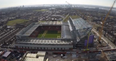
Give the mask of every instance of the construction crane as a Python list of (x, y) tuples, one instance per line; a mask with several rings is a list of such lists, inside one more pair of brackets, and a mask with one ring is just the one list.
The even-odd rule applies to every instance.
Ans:
[(72, 7), (72, 5), (66, 1), (66, 3)]
[(105, 18), (105, 19), (102, 20), (102, 26), (99, 32), (99, 39), (98, 40), (101, 45), (102, 45), (101, 39), (103, 32), (104, 25), (109, 15), (112, 10), (113, 6), (114, 7), (116, 0), (113, 2), (113, 4), (107, 14)]
[[(112, 8), (113, 8), (116, 1), (116, 0), (113, 2), (113, 4), (107, 14), (104, 20), (102, 17), (102, 25), (100, 30), (99, 31), (99, 37), (98, 42), (102, 45), (101, 39), (103, 32), (103, 30), (105, 22), (107, 19), (109, 15), (112, 10)], [(67, 3), (72, 6), (71, 4), (66, 1), (66, 3)], [(78, 9), (77, 11), (81, 14), (82, 14)], [(88, 49), (88, 42), (87, 44), (87, 51)], [(89, 35), (88, 33), (88, 39), (89, 37), (90, 33)], [(89, 42), (89, 39), (86, 41)], [(86, 17), (87, 19), (88, 21), (88, 17)]]
[(69, 14), (67, 14), (65, 18), (64, 17), (63, 22), (66, 22), (68, 20), (69, 16)]
[[(73, 9), (75, 13), (76, 12), (78, 11), (79, 14), (81, 14), (83, 13), (78, 10), (73, 8), (73, 5), (66, 1), (67, 4), (70, 5), (72, 11)], [(76, 15), (77, 15), (77, 14), (76, 13)], [(81, 16), (80, 15), (80, 17), (81, 17)]]
[(101, 50), (101, 54), (100, 61), (108, 61), (108, 59), (106, 55), (103, 50)]

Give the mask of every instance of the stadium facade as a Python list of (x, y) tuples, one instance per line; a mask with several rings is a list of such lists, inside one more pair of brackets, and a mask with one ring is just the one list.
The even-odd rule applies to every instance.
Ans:
[(83, 47), (85, 44), (85, 40), (87, 40), (88, 35), (91, 31), (92, 28), (91, 25), (88, 24), (85, 20), (81, 18), (73, 19), (72, 20), (71, 16), (67, 22), (59, 21), (38, 21), (40, 22), (30, 24), (30, 25), (23, 29), (19, 32), (16, 35), (16, 40), (17, 38), (16, 42), (15, 47), (19, 49), (28, 49), (26, 50), (30, 49), (43, 50), (69, 50), (74, 48), (78, 48), (78, 46), (79, 46)]

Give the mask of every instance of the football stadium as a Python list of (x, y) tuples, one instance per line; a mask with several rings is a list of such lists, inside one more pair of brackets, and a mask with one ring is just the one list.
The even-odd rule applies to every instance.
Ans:
[[(16, 34), (16, 38), (17, 40), (15, 46), (17, 49), (32, 50), (70, 50), (74, 48), (78, 48), (78, 46), (79, 46), (83, 47), (87, 45), (87, 42), (88, 34), (91, 33), (91, 29), (92, 29), (91, 25), (88, 24), (84, 19), (80, 18), (72, 19), (70, 16), (69, 20), (64, 22), (65, 21), (40, 21), (33, 23), (26, 27)], [(90, 40), (89, 45), (93, 44), (93, 37), (91, 34), (89, 38)]]

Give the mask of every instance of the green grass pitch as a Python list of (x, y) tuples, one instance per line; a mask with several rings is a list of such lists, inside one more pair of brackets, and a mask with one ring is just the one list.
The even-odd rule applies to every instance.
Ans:
[(38, 38), (60, 38), (61, 36), (61, 32), (59, 31), (47, 31), (47, 33), (43, 36), (41, 35), (43, 35), (45, 31), (43, 33), (41, 32), (38, 36)]
[(8, 27), (9, 26), (12, 26), (16, 24), (19, 24), (27, 22), (29, 20), (21, 19), (15, 19), (17, 20), (12, 20), (7, 22)]

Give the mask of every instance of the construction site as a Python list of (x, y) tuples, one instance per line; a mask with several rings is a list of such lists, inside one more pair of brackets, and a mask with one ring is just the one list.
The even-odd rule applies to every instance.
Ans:
[[(2, 36), (3, 34), (8, 36), (11, 33), (12, 38), (6, 37), (0, 37), (1, 38), (0, 43), (1, 41), (0, 60), (1, 61), (116, 61), (116, 49), (115, 26), (115, 20), (116, 20), (115, 16), (116, 14), (113, 13), (113, 10), (116, 0), (115, 0), (112, 5), (113, 6), (109, 7), (107, 11), (103, 10), (103, 11), (97, 8), (92, 9), (79, 7), (75, 5), (70, 4), (68, 1), (66, 1), (67, 5), (55, 6), (56, 5), (46, 7), (36, 8), (38, 7), (30, 8), (30, 10), (27, 14), (23, 14), (22, 17), (17, 17), (17, 19), (21, 19), (25, 16), (27, 15), (27, 17), (29, 20), (28, 24), (26, 24), (26, 22), (23, 24), (16, 24), (13, 26), (7, 26), (10, 27), (3, 32), (1, 31), (0, 35)], [(26, 8), (25, 10), (28, 10), (29, 8), (28, 9)], [(103, 12), (105, 11), (105, 15)], [(98, 15), (97, 17), (97, 13), (99, 13)], [(110, 19), (112, 20), (114, 21), (110, 21)], [(5, 32), (9, 32), (7, 33), (5, 34)], [(28, 21), (27, 19), (25, 20)]]

